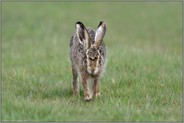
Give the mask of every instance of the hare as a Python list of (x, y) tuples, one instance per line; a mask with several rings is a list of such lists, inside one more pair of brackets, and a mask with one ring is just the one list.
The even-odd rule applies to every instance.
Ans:
[[(102, 21), (98, 24), (98, 28), (95, 32), (95, 30), (91, 28), (86, 28), (83, 23), (79, 22), (75, 23), (76, 31), (71, 38), (70, 47), (70, 55), (73, 77), (73, 93), (75, 96), (79, 95), (79, 84), (77, 80), (78, 76), (79, 75), (81, 79), (83, 87), (84, 96), (84, 100), (86, 101), (90, 101), (93, 97), (97, 97), (100, 96), (99, 83), (99, 79), (104, 69), (106, 60), (106, 54), (105, 43), (104, 45), (103, 40), (106, 30), (106, 24)], [(93, 83), (92, 90), (89, 89), (89, 80), (92, 80)]]

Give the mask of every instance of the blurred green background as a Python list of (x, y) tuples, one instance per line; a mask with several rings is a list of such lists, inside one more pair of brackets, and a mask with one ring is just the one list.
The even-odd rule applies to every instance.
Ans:
[[(2, 87), (3, 91), (2, 96), (2, 120), (5, 121), (181, 121), (182, 119), (182, 2), (2, 2)], [(86, 26), (96, 28), (102, 19), (107, 23), (107, 32), (104, 41), (106, 45), (108, 53), (108, 61), (106, 71), (101, 79), (101, 90), (102, 96), (99, 98), (87, 103), (83, 101), (83, 94), (81, 85), (81, 97), (72, 97), (72, 88), (71, 83), (72, 79), (71, 72), (69, 54), (69, 43), (72, 35), (75, 31), (75, 23), (79, 21), (83, 22)]]

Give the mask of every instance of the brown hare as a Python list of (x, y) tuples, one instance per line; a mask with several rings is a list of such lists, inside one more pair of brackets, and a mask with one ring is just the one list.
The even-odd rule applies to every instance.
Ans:
[[(86, 28), (83, 23), (79, 22), (76, 23), (76, 31), (73, 35), (71, 39), (70, 46), (70, 55), (72, 67), (73, 79), (73, 93), (75, 96), (79, 95), (79, 84), (77, 80), (78, 76), (79, 75), (81, 79), (83, 87), (84, 95), (84, 100), (87, 101), (91, 100), (93, 96), (96, 97), (100, 96), (99, 83), (99, 79), (104, 69), (106, 60), (106, 52), (105, 45), (103, 41), (104, 36), (106, 31), (106, 24), (102, 21), (98, 24), (98, 28), (95, 32), (95, 30), (91, 28)], [(92, 85), (92, 90), (90, 90), (89, 85), (90, 80), (92, 80), (93, 86)]]

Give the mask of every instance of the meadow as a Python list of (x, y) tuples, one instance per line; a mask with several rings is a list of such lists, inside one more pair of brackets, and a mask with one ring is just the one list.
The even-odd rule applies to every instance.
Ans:
[[(182, 121), (182, 2), (2, 2), (2, 72), (2, 117), (1, 121)], [(80, 91), (80, 97), (74, 97), (72, 94), (72, 77), (69, 54), (69, 44), (71, 37), (75, 30), (75, 22), (80, 21), (87, 25), (96, 29), (100, 20), (104, 20), (107, 24), (107, 31), (104, 40), (108, 54), (108, 60), (106, 70), (100, 81), (101, 93), (101, 97), (88, 102), (83, 101), (83, 96), (82, 85)]]

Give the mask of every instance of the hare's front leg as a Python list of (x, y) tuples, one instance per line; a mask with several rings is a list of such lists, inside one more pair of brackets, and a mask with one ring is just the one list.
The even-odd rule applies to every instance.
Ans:
[(94, 79), (93, 90), (93, 94), (94, 92), (93, 96), (97, 97), (100, 96), (99, 82), (98, 78), (96, 78)]
[(85, 78), (83, 78), (82, 81), (82, 83), (84, 91), (84, 100), (86, 101), (90, 101), (92, 97), (90, 94), (90, 92), (87, 79)]
[(76, 68), (72, 65), (73, 81), (72, 85), (73, 83), (73, 94), (74, 96), (78, 96), (79, 94), (79, 87), (77, 79), (78, 78), (78, 74)]

